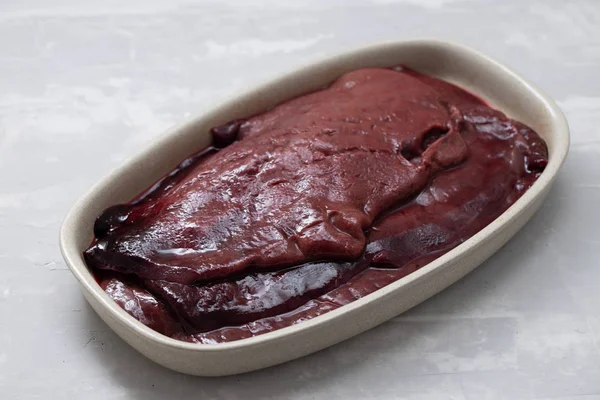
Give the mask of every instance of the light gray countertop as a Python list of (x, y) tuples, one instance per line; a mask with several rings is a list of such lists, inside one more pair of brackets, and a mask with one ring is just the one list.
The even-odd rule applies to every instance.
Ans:
[[(268, 0), (205, 1), (109, 0), (104, 1), (54, 0), (5, 0), (0, 6), (0, 399), (154, 399), (167, 398), (226, 399), (545, 399), (600, 400), (600, 151), (600, 0), (563, 1), (373, 0), (286, 1)], [(230, 378), (202, 379), (174, 373), (148, 361), (119, 339), (89, 308), (61, 257), (57, 244), (60, 221), (70, 206), (89, 186), (168, 127), (245, 87), (318, 56), (372, 42), (428, 35), (457, 40), (492, 55), (532, 80), (557, 100), (567, 115), (572, 131), (572, 147), (566, 163), (547, 201), (535, 217), (511, 242), (469, 276), (418, 307), (373, 330), (314, 355), (270, 369)]]

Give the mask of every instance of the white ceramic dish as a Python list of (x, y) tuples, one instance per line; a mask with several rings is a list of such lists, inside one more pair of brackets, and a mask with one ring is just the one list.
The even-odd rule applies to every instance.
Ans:
[[(309, 65), (259, 86), (172, 130), (97, 184), (77, 202), (64, 220), (60, 234), (61, 251), (69, 267), (81, 285), (85, 297), (100, 316), (120, 337), (150, 359), (176, 371), (203, 376), (216, 376), (240, 373), (267, 367), (303, 356), (340, 342), (377, 325), (411, 308), (460, 279), (497, 250), (525, 224), (538, 208), (546, 195), (568, 151), (569, 137), (567, 122), (555, 102), (518, 75), (485, 55), (457, 44), (435, 40), (410, 40), (374, 45), (329, 58)], [(453, 82), (478, 95), (513, 118), (528, 124), (546, 140), (550, 154), (548, 167), (530, 190), (501, 216), (469, 240), (416, 272), (355, 302), (305, 322), (259, 336), (233, 342), (211, 345), (186, 343), (162, 335), (148, 328), (130, 316), (108, 297), (96, 282), (84, 262), (81, 254), (91, 241), (93, 222), (102, 210), (111, 205), (129, 200), (188, 156), (209, 144), (208, 128), (236, 118), (254, 114), (294, 96), (322, 87), (344, 73), (362, 67), (391, 66), (404, 64), (417, 70)]]

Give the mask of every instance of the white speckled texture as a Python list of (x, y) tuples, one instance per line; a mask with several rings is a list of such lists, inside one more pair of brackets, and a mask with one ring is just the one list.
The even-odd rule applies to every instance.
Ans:
[[(286, 2), (273, 0), (231, 1), (107, 1), (55, 0), (10, 0), (0, 3), (0, 267), (0, 398), (160, 399), (167, 395), (208, 399), (406, 398), (411, 399), (600, 399), (600, 278), (598, 237), (600, 189), (600, 3), (594, 0), (564, 1), (372, 0)], [(174, 373), (150, 362), (115, 336), (87, 305), (60, 256), (56, 237), (61, 218), (76, 198), (107, 171), (172, 124), (247, 85), (266, 78), (316, 56), (378, 40), (396, 39), (411, 36), (438, 36), (456, 40), (482, 50), (519, 71), (559, 101), (571, 124), (572, 146), (566, 164), (540, 213), (505, 247), (468, 277), (399, 318), (346, 342), (303, 359), (252, 374), (218, 379), (201, 379)]]

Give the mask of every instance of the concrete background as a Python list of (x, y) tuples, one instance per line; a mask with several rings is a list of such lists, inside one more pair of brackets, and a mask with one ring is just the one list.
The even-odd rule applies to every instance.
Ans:
[[(112, 0), (103, 1), (55, 0), (1, 0), (0, 9), (0, 399), (150, 399), (173, 398), (221, 399), (566, 399), (600, 400), (600, 238), (598, 234), (600, 193), (600, 1), (588, 1), (342, 0), (291, 2), (271, 0), (202, 1)], [(88, 307), (60, 256), (57, 239), (60, 222), (70, 206), (90, 185), (167, 128), (240, 89), (318, 56), (376, 41), (432, 35), (457, 40), (492, 55), (529, 78), (555, 98), (567, 115), (572, 131), (572, 150), (555, 186), (540, 212), (511, 242), (471, 275), (413, 310), (369, 332), (312, 356), (256, 373), (220, 379), (201, 379), (173, 373), (148, 361), (125, 344)]]

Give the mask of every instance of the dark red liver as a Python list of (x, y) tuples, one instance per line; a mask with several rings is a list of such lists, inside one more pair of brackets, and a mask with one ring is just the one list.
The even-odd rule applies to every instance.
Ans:
[(95, 226), (96, 239), (84, 254), (89, 266), (98, 271), (102, 286), (128, 312), (152, 328), (176, 338), (209, 343), (239, 339), (293, 324), (337, 308), (407, 275), (468, 239), (505, 211), (533, 184), (547, 163), (547, 147), (534, 131), (491, 108), (474, 96), (450, 84), (403, 68), (357, 70), (343, 76), (326, 89), (295, 98), (259, 115), (213, 128), (214, 146), (191, 158), (131, 203), (108, 208), (98, 219)]

